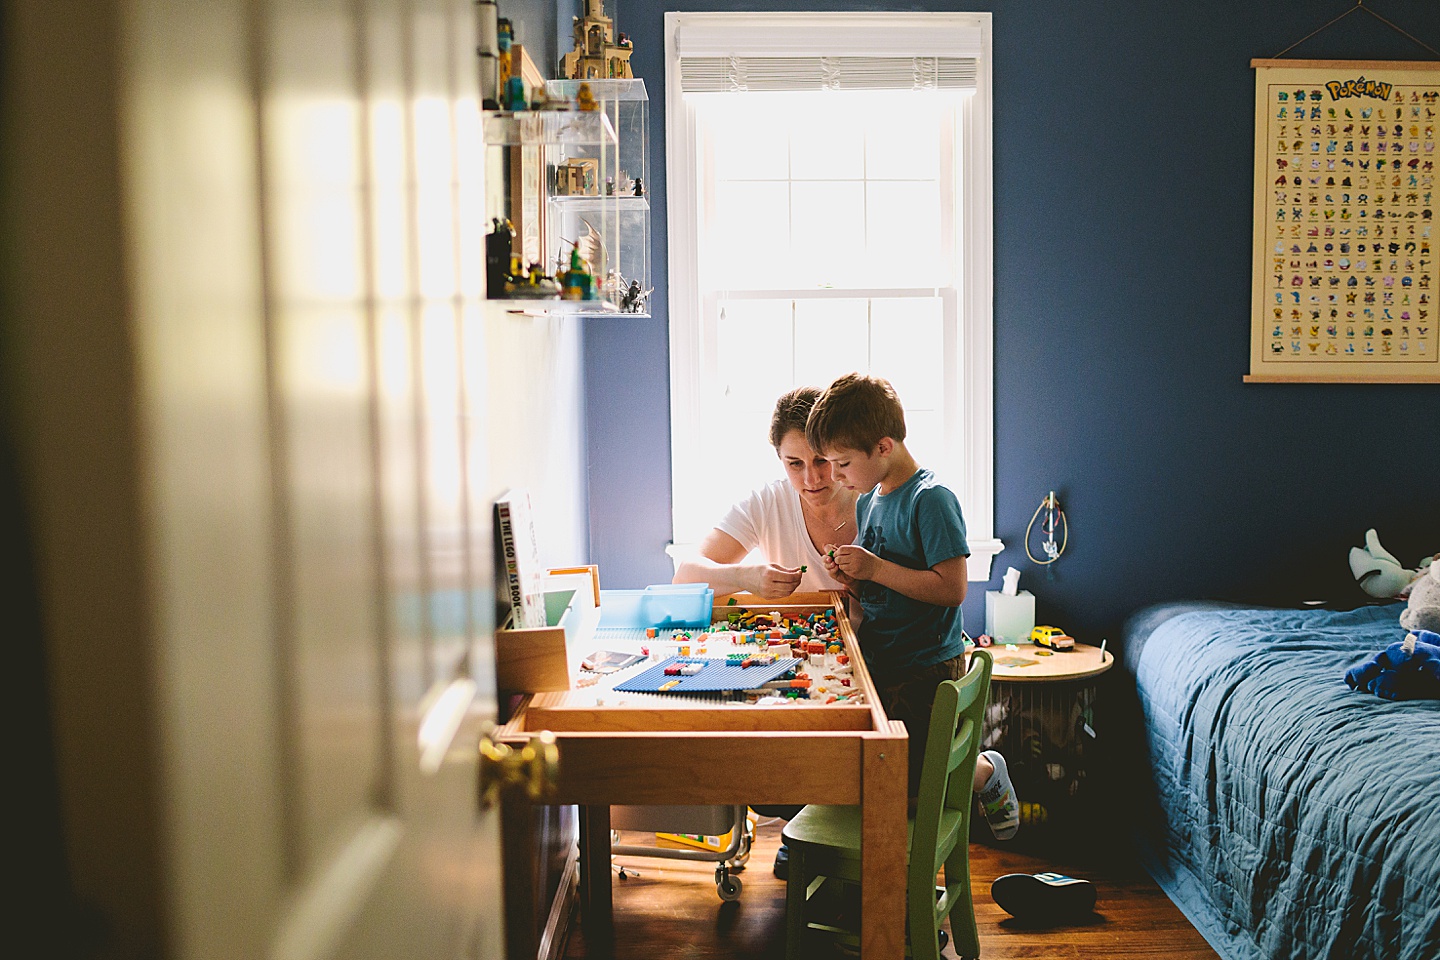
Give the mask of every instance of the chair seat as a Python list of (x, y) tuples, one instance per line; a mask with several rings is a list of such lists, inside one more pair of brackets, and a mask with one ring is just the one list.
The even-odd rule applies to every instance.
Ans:
[[(861, 807), (852, 805), (822, 805), (812, 804), (804, 807), (800, 813), (786, 824), (782, 830), (782, 838), (787, 845), (801, 844), (829, 848), (841, 856), (851, 855), (858, 860), (860, 855), (861, 821)], [(907, 834), (907, 850), (909, 842)]]
[[(860, 860), (861, 808), (857, 806), (839, 806), (810, 804), (806, 807), (782, 829), (782, 838), (787, 845), (808, 845), (825, 849), (836, 858)], [(960, 812), (948, 809), (942, 811), (939, 833), (939, 845), (944, 846), (961, 826), (963, 818)], [(914, 817), (907, 821), (906, 849), (908, 857), (914, 830)]]

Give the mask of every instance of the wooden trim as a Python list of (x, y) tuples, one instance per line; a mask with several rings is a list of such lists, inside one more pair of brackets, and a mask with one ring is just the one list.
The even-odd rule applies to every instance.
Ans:
[(534, 920), (536, 908), (534, 893), (539, 863), (536, 821), (537, 808), (514, 795), (504, 795), (500, 804), (501, 852), (504, 869), (502, 879), (502, 895), (510, 906), (508, 922), (504, 925), (507, 960), (532, 960), (537, 957), (537, 937)]
[(842, 616), (838, 620), (842, 637), (849, 656), (852, 670), (852, 684), (867, 692), (870, 701), (868, 705), (874, 730), (885, 730), (889, 721), (880, 702), (877, 687), (860, 650), (860, 644), (848, 616)]
[(1422, 376), (1409, 375), (1399, 376), (1374, 375), (1370, 376), (1340, 375), (1323, 375), (1307, 373), (1303, 375), (1289, 376), (1248, 374), (1243, 377), (1244, 383), (1280, 383), (1303, 384), (1309, 383), (1344, 384), (1433, 384), (1437, 381), (1434, 375)]
[(546, 702), (544, 698), (554, 695), (539, 694), (525, 710), (520, 727), (505, 732), (517, 734), (549, 730), (556, 733), (622, 733), (652, 731), (662, 729), (677, 732), (727, 732), (731, 733), (868, 731), (875, 729), (874, 711), (870, 705), (803, 704), (769, 707), (678, 702), (644, 707), (599, 707)]
[(579, 894), (588, 947), (601, 957), (611, 955), (614, 939), (613, 910), (613, 895), (610, 872), (610, 809), (608, 805), (581, 806), (579, 813), (579, 843), (583, 867), (579, 876)]
[(507, 741), (526, 740), (529, 736), (529, 727), (527, 721), (529, 708), (536, 695), (532, 694), (527, 694), (518, 701), (513, 714), (509, 720), (494, 731), (492, 738), (498, 741)]
[(567, 854), (559, 885), (542, 933), (537, 952), (537, 960), (563, 960), (572, 920), (578, 900), (579, 882), (579, 863), (578, 850), (572, 847)]
[(1337, 59), (1252, 59), (1249, 64), (1253, 68), (1325, 69), (1335, 67), (1342, 67), (1346, 69), (1375, 70), (1434, 70), (1438, 64), (1435, 60), (1421, 61), (1353, 60)]
[[(907, 917), (906, 889), (907, 859), (905, 833), (894, 829), (894, 824), (905, 822), (908, 764), (906, 731), (901, 721), (887, 721), (884, 732), (865, 737), (862, 762), (863, 793), (861, 869), (862, 917)], [(862, 957), (903, 957), (905, 923), (886, 925), (865, 923), (862, 918), (861, 935)]]
[(551, 568), (547, 570), (547, 577), (561, 577), (578, 574), (588, 574), (591, 579), (592, 591), (592, 605), (598, 607), (600, 603), (600, 589), (598, 569), (598, 565), (592, 564), (578, 566)]
[(844, 608), (842, 595), (829, 591), (795, 593), (780, 600), (767, 600), (750, 593), (742, 592), (717, 596), (712, 605), (713, 616), (716, 621), (723, 620), (728, 613), (737, 609), (748, 609), (766, 612), (777, 611), (782, 614), (802, 612), (807, 614), (819, 607), (834, 607), (843, 612)]
[(529, 628), (501, 628), (494, 632), (497, 688), (504, 691), (554, 691), (571, 689), (571, 674), (565, 626)]
[(533, 89), (537, 87), (543, 88), (546, 82), (546, 78), (529, 54), (528, 48), (519, 43), (512, 43), (512, 53), (517, 50), (520, 54), (519, 58), (519, 68), (518, 73), (526, 83), (528, 88)]
[[(621, 748), (612, 734), (559, 734), (560, 769), (554, 803), (644, 805), (821, 803), (854, 804), (861, 801), (862, 741), (874, 734), (839, 736), (827, 733), (750, 733), (740, 737), (725, 733), (668, 733), (626, 734)], [(755, 757), (765, 757), (763, 765), (756, 765)], [(623, 752), (624, 762), (617, 762), (617, 752)]]

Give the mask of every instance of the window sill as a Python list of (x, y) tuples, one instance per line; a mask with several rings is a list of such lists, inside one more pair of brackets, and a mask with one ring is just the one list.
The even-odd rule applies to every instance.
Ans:
[[(969, 545), (972, 551), (967, 565), (968, 582), (988, 582), (991, 578), (992, 561), (1004, 548), (1003, 542), (996, 538), (970, 540)], [(693, 555), (698, 550), (699, 542), (671, 542), (664, 547), (675, 568), (686, 558)]]

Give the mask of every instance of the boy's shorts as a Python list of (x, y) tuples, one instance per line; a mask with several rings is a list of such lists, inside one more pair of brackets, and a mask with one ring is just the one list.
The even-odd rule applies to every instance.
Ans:
[(907, 669), (883, 682), (876, 678), (877, 692), (883, 709), (891, 720), (901, 720), (907, 728), (909, 766), (908, 797), (913, 800), (918, 794), (931, 711), (936, 690), (942, 681), (960, 679), (966, 670), (964, 653), (935, 664)]

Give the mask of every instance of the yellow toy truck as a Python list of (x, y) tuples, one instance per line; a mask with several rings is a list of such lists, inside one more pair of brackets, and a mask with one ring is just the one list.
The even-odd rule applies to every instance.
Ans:
[(1058, 627), (1041, 625), (1034, 627), (1030, 634), (1030, 640), (1036, 645), (1056, 651), (1070, 651), (1074, 649), (1074, 639), (1066, 634)]

